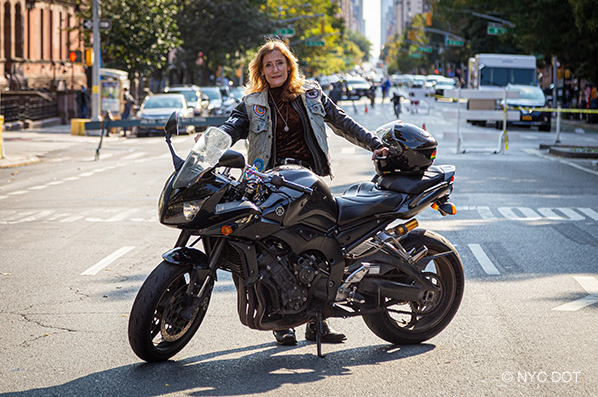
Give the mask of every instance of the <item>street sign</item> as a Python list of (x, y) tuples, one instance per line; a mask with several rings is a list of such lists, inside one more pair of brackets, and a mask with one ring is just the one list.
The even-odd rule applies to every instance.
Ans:
[[(99, 29), (103, 30), (107, 30), (111, 29), (111, 20), (107, 19), (103, 19), (99, 20)], [(93, 30), (93, 20), (91, 19), (84, 19), (83, 25), (84, 29), (89, 30)]]
[(446, 39), (446, 40), (445, 44), (448, 46), (456, 46), (461, 47), (464, 45), (463, 41), (457, 40)]
[(427, 53), (431, 53), (433, 48), (425, 46), (427, 47), (418, 47), (418, 51)]
[(490, 35), (500, 35), (505, 34), (509, 31), (508, 30), (506, 27), (500, 26), (488, 26), (487, 30), (487, 34)]
[(420, 59), (422, 58), (422, 54), (420, 53), (411, 53), (410, 56), (412, 58)]
[(280, 36), (283, 37), (291, 37), (295, 35), (295, 29), (293, 28), (281, 28), (274, 31), (274, 35)]
[(324, 46), (325, 44), (325, 42), (323, 41), (306, 41), (306, 45), (309, 46)]

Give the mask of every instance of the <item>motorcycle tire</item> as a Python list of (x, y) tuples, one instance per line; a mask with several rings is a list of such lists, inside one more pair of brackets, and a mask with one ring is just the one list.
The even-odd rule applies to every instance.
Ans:
[[(437, 335), (451, 322), (459, 307), (463, 296), (465, 279), (462, 262), (457, 252), (449, 241), (435, 232), (417, 229), (401, 242), (408, 252), (413, 248), (417, 249), (424, 245), (428, 248), (427, 256), (431, 256), (452, 250), (451, 254), (433, 259), (427, 267), (424, 274), (436, 284), (441, 286), (441, 296), (437, 303), (431, 307), (421, 306), (416, 302), (399, 302), (380, 312), (362, 316), (369, 329), (380, 338), (394, 344), (405, 345), (421, 343)], [(376, 297), (365, 297), (373, 303)], [(394, 307), (403, 313), (391, 312)], [(396, 272), (387, 277), (399, 276)], [(427, 271), (431, 267), (435, 267), (435, 271)]]
[[(130, 345), (138, 357), (148, 362), (154, 362), (165, 361), (180, 351), (191, 339), (203, 321), (208, 307), (213, 287), (213, 280), (209, 282), (200, 299), (200, 303), (189, 315), (190, 319), (184, 318), (180, 316), (182, 310), (190, 308), (185, 301), (187, 288), (190, 278), (191, 268), (177, 265), (162, 261), (150, 274), (140, 289), (134, 302), (130, 315), (128, 333)], [(201, 286), (204, 280), (197, 280), (196, 285)]]

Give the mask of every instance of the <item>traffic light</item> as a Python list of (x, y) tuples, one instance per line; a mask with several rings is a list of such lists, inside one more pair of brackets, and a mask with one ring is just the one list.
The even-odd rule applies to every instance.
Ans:
[(409, 30), (408, 33), (408, 40), (415, 40), (416, 38), (416, 34), (415, 30)]
[(432, 14), (431, 12), (427, 12), (426, 15), (426, 26), (428, 26), (428, 27), (432, 25)]
[(82, 52), (79, 50), (74, 50), (69, 52), (69, 59), (71, 63), (82, 63), (83, 61), (82, 56)]

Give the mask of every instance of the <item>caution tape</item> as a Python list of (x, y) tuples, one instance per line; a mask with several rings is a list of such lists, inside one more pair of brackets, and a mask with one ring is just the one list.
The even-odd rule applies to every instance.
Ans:
[(573, 113), (594, 114), (598, 114), (598, 109), (582, 109), (560, 108), (543, 108), (545, 107), (537, 108), (514, 107), (508, 107), (508, 109), (520, 110), (529, 111), (552, 112), (569, 113)]

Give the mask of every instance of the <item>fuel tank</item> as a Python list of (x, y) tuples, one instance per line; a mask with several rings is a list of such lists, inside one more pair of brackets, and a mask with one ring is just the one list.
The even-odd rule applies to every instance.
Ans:
[[(311, 195), (303, 194), (287, 188), (280, 189), (286, 194), (274, 193), (261, 206), (265, 218), (279, 222), (282, 220), (283, 226), (287, 226), (303, 224), (321, 231), (328, 231), (336, 225), (338, 216), (338, 208), (334, 197), (330, 189), (319, 176), (307, 169), (296, 165), (283, 165), (268, 171), (281, 174), (285, 180), (309, 187), (314, 190)], [(287, 195), (293, 198), (288, 200)]]

